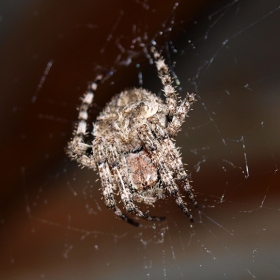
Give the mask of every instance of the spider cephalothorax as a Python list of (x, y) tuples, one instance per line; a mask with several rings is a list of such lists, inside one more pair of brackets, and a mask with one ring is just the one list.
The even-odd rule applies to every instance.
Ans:
[(126, 211), (139, 217), (151, 220), (161, 220), (165, 218), (151, 216), (139, 209), (135, 202), (153, 205), (159, 199), (163, 199), (168, 196), (172, 197), (192, 222), (193, 219), (182, 197), (179, 187), (183, 188), (192, 203), (197, 206), (191, 187), (178, 150), (173, 139), (177, 134), (190, 108), (191, 104), (195, 101), (194, 94), (188, 94), (184, 100), (179, 100), (171, 79), (168, 68), (160, 54), (153, 46), (151, 49), (166, 99), (166, 103), (154, 94), (142, 88), (136, 88), (124, 91), (117, 95), (108, 103), (95, 122), (93, 132), (94, 140), (90, 143), (85, 143), (85, 139), (88, 116), (88, 110), (93, 101), (94, 93), (103, 76), (98, 76), (95, 82), (90, 85), (82, 100), (79, 112), (79, 120), (78, 127), (74, 131), (74, 137), (68, 144), (68, 154), (80, 164), (98, 171), (101, 179), (102, 190), (106, 206), (122, 219), (134, 225), (139, 225), (120, 210), (115, 199), (115, 195), (120, 195)]

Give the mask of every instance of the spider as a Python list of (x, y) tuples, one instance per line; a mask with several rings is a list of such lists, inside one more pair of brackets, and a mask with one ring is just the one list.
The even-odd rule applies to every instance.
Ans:
[(93, 101), (94, 93), (102, 79), (102, 75), (97, 76), (94, 82), (90, 84), (82, 99), (82, 103), (79, 110), (79, 122), (73, 134), (73, 139), (68, 143), (67, 154), (81, 165), (99, 172), (105, 204), (110, 209), (121, 219), (136, 226), (140, 224), (121, 211), (114, 195), (119, 195), (126, 211), (131, 214), (152, 221), (160, 221), (166, 218), (151, 216), (146, 212), (141, 211), (136, 203), (142, 203), (153, 206), (157, 200), (171, 196), (192, 222), (193, 218), (189, 211), (180, 191), (178, 185), (183, 188), (193, 205), (197, 207), (197, 204), (178, 150), (173, 139), (179, 131), (186, 116), (195, 100), (195, 94), (188, 94), (184, 100), (179, 99), (172, 81), (169, 69), (160, 53), (152, 45), (151, 50), (158, 74), (163, 85), (163, 89), (166, 99), (166, 103), (154, 94), (142, 88), (128, 89), (114, 96), (97, 118), (93, 130), (94, 140), (90, 143), (86, 143), (88, 110)]

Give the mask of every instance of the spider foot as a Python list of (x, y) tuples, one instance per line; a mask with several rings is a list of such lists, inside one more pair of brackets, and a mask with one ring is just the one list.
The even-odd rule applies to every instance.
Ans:
[(138, 222), (136, 222), (132, 219), (128, 217), (124, 214), (117, 208), (118, 209), (115, 209), (114, 213), (120, 218), (130, 224), (137, 227), (140, 225)]
[(148, 215), (149, 211), (149, 210), (144, 213), (142, 214), (144, 215), (143, 218), (153, 221), (163, 221), (167, 218), (166, 217), (150, 216)]

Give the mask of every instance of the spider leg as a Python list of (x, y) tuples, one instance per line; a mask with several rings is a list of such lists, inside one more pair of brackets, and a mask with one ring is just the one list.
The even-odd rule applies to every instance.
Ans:
[(187, 97), (182, 101), (181, 101), (179, 106), (176, 109), (176, 113), (173, 117), (171, 122), (168, 124), (167, 129), (169, 135), (173, 137), (177, 135), (178, 131), (179, 132), (182, 125), (185, 120), (186, 117), (188, 117), (187, 113), (189, 112), (192, 104), (196, 101), (194, 92), (191, 94), (187, 93)]
[(88, 117), (88, 110), (91, 105), (93, 101), (94, 96), (94, 92), (97, 88), (98, 85), (102, 78), (102, 76), (98, 75), (95, 82), (91, 83), (87, 91), (84, 95), (79, 110), (78, 120), (79, 120), (77, 127), (73, 134), (73, 139), (68, 143), (67, 152), (69, 156), (73, 159), (77, 160), (77, 162), (84, 166), (90, 167), (91, 168), (95, 166), (93, 159), (91, 156), (86, 155), (86, 151), (92, 147), (92, 145), (87, 144), (84, 142), (86, 134), (87, 134), (86, 129)]
[(167, 128), (169, 135), (173, 137), (176, 136), (186, 117), (189, 111), (192, 104), (196, 101), (193, 93), (191, 94), (187, 93), (187, 97), (182, 101), (180, 100), (178, 106), (178, 96), (171, 77), (169, 69), (165, 62), (163, 58), (159, 53), (154, 46), (150, 47), (154, 58), (158, 73), (158, 75), (164, 87), (163, 91), (164, 91), (166, 97), (166, 101), (168, 109), (168, 116), (169, 122)]
[(136, 222), (132, 219), (128, 217), (117, 207), (116, 202), (114, 196), (114, 192), (117, 188), (114, 182), (114, 179), (109, 167), (107, 160), (106, 154), (101, 144), (102, 140), (101, 138), (95, 140), (94, 147), (94, 154), (96, 155), (97, 165), (99, 172), (100, 175), (103, 194), (105, 201), (105, 205), (111, 210), (120, 218), (125, 221), (135, 226), (139, 226), (139, 223)]
[(108, 140), (109, 145), (106, 146), (106, 152), (108, 156), (108, 162), (111, 167), (114, 178), (114, 182), (118, 187), (120, 193), (121, 199), (124, 204), (125, 208), (127, 212), (132, 213), (142, 218), (152, 221), (161, 221), (165, 219), (165, 217), (161, 217), (151, 216), (143, 212), (133, 203), (132, 199), (133, 195), (128, 185), (128, 181), (127, 171), (124, 164), (125, 159), (123, 155), (121, 155), (117, 149), (117, 143), (112, 139)]
[(159, 53), (153, 45), (151, 49), (158, 73), (158, 77), (160, 78), (164, 88), (163, 90), (166, 98), (166, 101), (168, 109), (168, 117), (171, 119), (174, 115), (176, 112), (177, 105), (177, 101), (178, 97), (175, 89), (172, 83), (172, 79), (170, 75), (169, 69), (164, 60), (164, 59)]
[(198, 205), (189, 182), (187, 173), (186, 172), (183, 165), (180, 153), (174, 144), (161, 127), (157, 124), (156, 120), (153, 124), (153, 130), (158, 139), (158, 140), (164, 148), (162, 150), (165, 158), (168, 158), (167, 162), (168, 168), (172, 170), (176, 173), (177, 177), (177, 180), (180, 181), (191, 202), (193, 203), (195, 207), (198, 207)]
[(153, 135), (147, 124), (144, 124), (138, 128), (138, 134), (140, 139), (144, 144), (147, 149), (150, 153), (152, 160), (156, 166), (159, 166), (159, 171), (163, 185), (174, 199), (177, 204), (181, 209), (189, 218), (191, 222), (193, 222), (193, 218), (190, 212), (186, 206), (187, 204), (183, 200), (179, 191), (178, 187), (175, 182), (173, 178), (173, 174), (172, 169), (167, 166), (165, 156), (161, 152), (161, 146), (157, 139)]
[(98, 165), (98, 167), (100, 174), (104, 199), (105, 199), (105, 205), (111, 210), (120, 218), (125, 221), (135, 226), (139, 226), (139, 223), (128, 217), (117, 207), (116, 202), (114, 196), (114, 187), (112, 183), (112, 176), (109, 168), (108, 163), (102, 163)]
[(153, 204), (155, 203), (157, 199), (153, 197), (146, 197), (142, 195), (137, 193), (133, 193), (132, 195), (132, 199), (137, 202), (139, 203), (143, 203), (147, 205), (154, 206)]

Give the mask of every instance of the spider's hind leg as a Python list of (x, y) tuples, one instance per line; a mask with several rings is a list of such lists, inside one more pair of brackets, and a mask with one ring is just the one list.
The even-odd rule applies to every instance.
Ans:
[(196, 202), (195, 197), (192, 191), (192, 188), (188, 179), (188, 176), (186, 171), (183, 165), (182, 159), (180, 154), (179, 151), (171, 140), (166, 134), (164, 130), (158, 125), (159, 122), (153, 119), (150, 120), (153, 126), (153, 130), (159, 142), (163, 148), (162, 151), (164, 158), (169, 160), (165, 160), (168, 167), (177, 177), (176, 179), (180, 182), (188, 196), (190, 200), (195, 207), (198, 207), (197, 200)]
[(111, 173), (108, 166), (108, 163), (103, 163), (98, 166), (100, 174), (102, 184), (103, 194), (105, 201), (105, 205), (111, 210), (120, 218), (125, 221), (135, 226), (139, 226), (139, 223), (128, 217), (117, 207), (116, 202), (114, 196), (114, 187), (112, 183), (112, 178)]
[(151, 158), (155, 165), (159, 167), (159, 171), (162, 183), (164, 187), (173, 198), (177, 204), (181, 209), (189, 218), (192, 223), (194, 221), (192, 216), (186, 205), (188, 205), (183, 200), (178, 188), (174, 180), (173, 176), (174, 172), (172, 168), (166, 163), (167, 159), (165, 155), (164, 148), (154, 136), (146, 123), (138, 128), (139, 137), (149, 152), (151, 156)]
[(105, 205), (111, 210), (120, 218), (125, 221), (135, 226), (139, 226), (139, 223), (128, 217), (118, 208), (114, 195), (114, 191), (116, 191), (117, 187), (115, 183), (114, 176), (111, 171), (109, 167), (109, 165), (106, 153), (102, 145), (102, 141), (104, 141), (100, 138), (97, 138), (94, 144), (94, 153), (96, 156), (96, 160), (101, 180), (102, 190), (105, 202)]
[(108, 156), (108, 162), (111, 167), (112, 172), (114, 180), (114, 184), (118, 187), (122, 202), (124, 203), (125, 208), (128, 213), (132, 213), (139, 217), (152, 221), (161, 221), (165, 219), (165, 217), (150, 216), (147, 212), (143, 212), (139, 209), (137, 205), (134, 204), (133, 199), (133, 195), (129, 186), (129, 182), (127, 170), (124, 156), (118, 151), (117, 144), (113, 139), (108, 140), (109, 144), (106, 149), (106, 153)]

